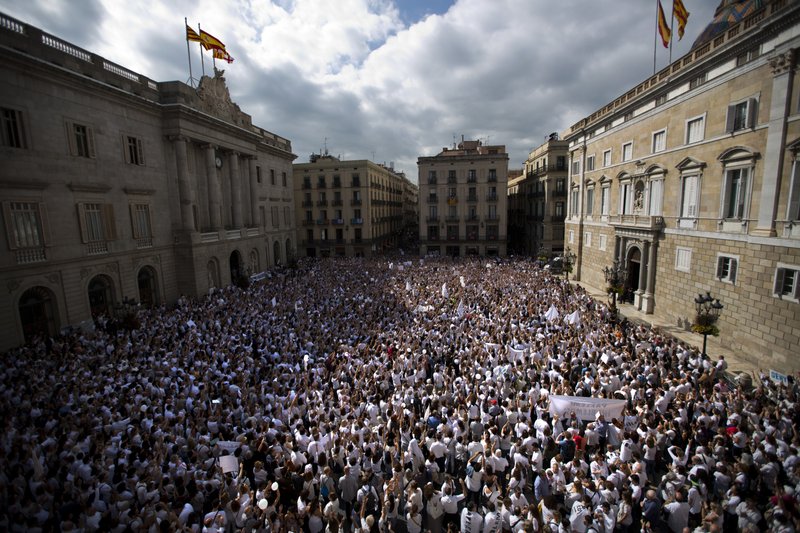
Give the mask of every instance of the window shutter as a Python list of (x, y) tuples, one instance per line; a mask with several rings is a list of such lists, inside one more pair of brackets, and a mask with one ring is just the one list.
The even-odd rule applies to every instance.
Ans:
[(11, 202), (7, 201), (2, 201), (2, 213), (5, 226), (6, 230), (7, 239), (10, 250), (16, 250), (18, 247), (14, 234), (12, 222), (11, 217)]
[(113, 204), (103, 204), (102, 207), (103, 221), (105, 233), (106, 240), (116, 240), (116, 232), (113, 209)]
[(784, 283), (785, 269), (779, 267), (776, 271), (775, 284), (774, 289), (774, 293), (781, 295), (783, 284)]
[(129, 164), (131, 163), (130, 159), (127, 139), (127, 135), (121, 133), (121, 145), (123, 158), (123, 162)]
[(80, 234), (82, 243), (88, 243), (88, 236), (87, 225), (85, 215), (85, 204), (83, 203), (76, 204), (79, 223)]
[(758, 101), (754, 98), (748, 99), (747, 120), (747, 128), (755, 128), (757, 120), (757, 115)]
[(73, 156), (77, 155), (77, 149), (76, 144), (74, 124), (69, 121), (65, 123), (68, 145), (68, 150), (69, 154)]
[(94, 141), (94, 135), (93, 128), (86, 126), (87, 142), (89, 154), (87, 155), (92, 159), (96, 158), (95, 146)]
[(144, 167), (145, 163), (145, 162), (143, 154), (143, 143), (142, 139), (137, 138), (136, 141), (136, 147), (138, 158), (138, 164)]
[(736, 280), (737, 267), (738, 263), (737, 259), (733, 258), (730, 259), (729, 274), (729, 278), (731, 282), (735, 282)]
[(787, 220), (796, 220), (800, 219), (800, 168), (797, 161), (794, 161), (792, 169), (792, 181)]
[(50, 239), (49, 222), (46, 207), (44, 203), (38, 203), (38, 211), (41, 235), (42, 244), (46, 246), (50, 245)]
[(735, 119), (735, 105), (729, 105), (727, 109), (727, 113), (725, 131), (729, 133), (733, 132)]
[(718, 257), (717, 260), (717, 270), (716, 277), (720, 280), (723, 276), (723, 270), (724, 258), (722, 257)]
[(131, 222), (132, 236), (133, 239), (137, 239), (141, 238), (138, 226), (136, 207), (136, 204), (130, 202), (129, 207), (130, 218)]

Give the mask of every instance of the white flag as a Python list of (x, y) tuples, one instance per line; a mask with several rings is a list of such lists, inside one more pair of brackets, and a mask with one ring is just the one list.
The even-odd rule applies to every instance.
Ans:
[(446, 286), (446, 283), (443, 283), (441, 291), (442, 297), (447, 298), (449, 297), (449, 292)]
[(457, 313), (459, 318), (463, 318), (465, 311), (463, 301), (462, 299), (459, 303), (457, 310)]
[(276, 299), (274, 296), (271, 301), (271, 304), (273, 308), (276, 307)]
[(463, 276), (460, 276), (460, 284), (462, 288), (465, 288), (465, 280)]
[(412, 289), (412, 285), (411, 287), (410, 281), (406, 281), (405, 289), (410, 292)]

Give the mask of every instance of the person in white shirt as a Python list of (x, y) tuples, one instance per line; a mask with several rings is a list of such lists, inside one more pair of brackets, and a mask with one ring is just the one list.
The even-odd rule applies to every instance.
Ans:
[(452, 482), (445, 482), (442, 487), (441, 503), (444, 516), (442, 526), (444, 530), (447, 530), (448, 526), (452, 525), (454, 529), (459, 528), (458, 519), (458, 504), (466, 498), (466, 488), (463, 479), (459, 479), (462, 491), (460, 494), (454, 494), (454, 490)]
[(463, 510), (461, 516), (460, 533), (482, 533), (483, 518), (480, 514), (476, 512), (476, 507), (475, 503), (470, 501)]
[(682, 533), (684, 528), (688, 527), (690, 506), (686, 501), (682, 490), (676, 490), (674, 500), (664, 505), (664, 511), (668, 514), (667, 525), (673, 533)]

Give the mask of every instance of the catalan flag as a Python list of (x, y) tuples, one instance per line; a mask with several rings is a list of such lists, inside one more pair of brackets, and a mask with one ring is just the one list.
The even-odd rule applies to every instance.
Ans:
[(658, 31), (661, 37), (663, 45), (666, 49), (669, 47), (671, 36), (671, 31), (668, 23), (665, 16), (660, 0), (658, 0), (658, 18), (657, 22), (658, 26)]
[(678, 29), (679, 41), (683, 37), (685, 30), (686, 25), (690, 14), (686, 8), (681, 0), (673, 0), (673, 16), (677, 21), (678, 25)]
[(187, 41), (198, 42), (202, 42), (202, 40), (199, 34), (191, 27), (187, 24), (186, 27), (186, 37)]
[(228, 63), (233, 63), (234, 59), (227, 51), (221, 50), (215, 48), (212, 53), (214, 58), (226, 61)]
[(201, 29), (200, 34), (201, 43), (206, 50), (218, 50), (225, 51), (225, 47), (224, 43), (215, 37)]

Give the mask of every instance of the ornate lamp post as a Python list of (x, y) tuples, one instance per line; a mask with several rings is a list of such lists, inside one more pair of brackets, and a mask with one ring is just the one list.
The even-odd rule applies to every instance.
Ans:
[(616, 317), (617, 313), (617, 297), (622, 293), (627, 274), (626, 270), (618, 260), (614, 260), (612, 266), (603, 268), (603, 271), (607, 285), (606, 291), (611, 296), (612, 300), (610, 308), (613, 317)]
[(540, 266), (546, 264), (548, 258), (548, 254), (543, 243), (539, 243), (537, 250), (537, 260)]
[(562, 267), (565, 274), (565, 278), (568, 282), (568, 276), (571, 271), (576, 258), (575, 254), (571, 252), (571, 248), (567, 247), (562, 256)]
[(719, 330), (716, 324), (723, 306), (718, 299), (714, 299), (707, 290), (706, 295), (700, 294), (694, 299), (697, 314), (691, 331), (702, 334), (704, 339), (703, 344), (702, 355), (706, 356), (707, 337), (709, 334), (715, 336), (719, 336)]

